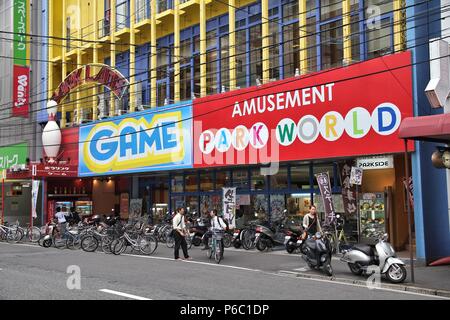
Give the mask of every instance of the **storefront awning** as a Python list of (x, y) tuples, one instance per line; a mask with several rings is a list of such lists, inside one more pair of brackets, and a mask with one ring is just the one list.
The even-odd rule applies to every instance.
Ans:
[(403, 139), (416, 140), (444, 143), (450, 143), (450, 114), (441, 114), (437, 115), (405, 118), (400, 125), (399, 134), (399, 138)]

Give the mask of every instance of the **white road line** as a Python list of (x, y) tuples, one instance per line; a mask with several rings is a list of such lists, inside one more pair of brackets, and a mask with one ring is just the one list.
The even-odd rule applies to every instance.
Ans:
[(261, 272), (261, 270), (248, 268), (229, 265), (220, 264), (204, 262), (188, 260), (180, 261), (175, 261), (174, 259), (170, 258), (158, 257), (146, 256), (127, 254), (121, 254), (124, 256), (130, 256), (140, 258), (152, 259), (161, 260), (168, 260), (176, 262), (182, 262), (189, 263), (206, 265), (210, 266), (221, 267), (236, 269), (241, 270), (256, 272)]
[(124, 297), (136, 300), (153, 300), (148, 298), (138, 296), (125, 293), (117, 291), (106, 289), (102, 289), (98, 291), (100, 291), (106, 293), (107, 293)]
[[(450, 300), (450, 298), (441, 296), (425, 294), (417, 293), (409, 291), (400, 290), (385, 288), (374, 288), (371, 290), (386, 291), (402, 294), (407, 294), (421, 296), (434, 298), (439, 299)], [(295, 277), (295, 279), (302, 280), (306, 280), (313, 281), (322, 282), (341, 285), (351, 286), (356, 287), (365, 288), (370, 291), (366, 286), (358, 284), (335, 281), (322, 279), (313, 278), (299, 277)], [(283, 273), (296, 274), (296, 273), (289, 271), (283, 271), (282, 269)], [(283, 277), (283, 274), (281, 274), (271, 273), (271, 274)]]
[(0, 242), (0, 244), (15, 246), (24, 246), (36, 248), (47, 249), (47, 248), (42, 247), (38, 245), (34, 245), (18, 243), (6, 243)]

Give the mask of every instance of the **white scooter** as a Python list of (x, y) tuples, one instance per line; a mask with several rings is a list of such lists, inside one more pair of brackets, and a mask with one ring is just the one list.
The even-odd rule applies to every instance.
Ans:
[(395, 251), (387, 241), (388, 235), (384, 234), (375, 246), (375, 251), (373, 247), (363, 244), (356, 244), (348, 250), (343, 251), (344, 255), (340, 260), (347, 263), (352, 273), (356, 275), (360, 275), (367, 272), (369, 267), (378, 266), (381, 274), (385, 274), (388, 280), (393, 283), (401, 283), (406, 279), (407, 273), (404, 262), (396, 257)]

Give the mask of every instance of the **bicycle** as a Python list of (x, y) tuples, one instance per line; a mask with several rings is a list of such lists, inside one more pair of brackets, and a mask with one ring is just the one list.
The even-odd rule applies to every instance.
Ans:
[(9, 226), (5, 225), (0, 225), (0, 239), (5, 240), (8, 242), (19, 242), (23, 237), (23, 230), (19, 227), (16, 225)]
[[(146, 233), (142, 231), (144, 225), (142, 225), (141, 230), (137, 231), (127, 231), (124, 226), (123, 232), (124, 231), (123, 235), (118, 238), (113, 240), (110, 245), (111, 251), (114, 255), (119, 255), (125, 252), (128, 246), (131, 246), (132, 251), (139, 251), (143, 254), (150, 255), (154, 253), (157, 247), (157, 239), (153, 235)], [(152, 246), (152, 242), (156, 243)]]
[(224, 234), (224, 230), (214, 230), (213, 229), (211, 238), (209, 240), (209, 248), (207, 253), (208, 259), (212, 259), (213, 254), (214, 255), (215, 262), (219, 264), (223, 258), (224, 249), (223, 249), (222, 245), (222, 241)]

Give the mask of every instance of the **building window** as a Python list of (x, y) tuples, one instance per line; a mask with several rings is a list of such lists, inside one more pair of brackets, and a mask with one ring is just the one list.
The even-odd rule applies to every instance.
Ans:
[(216, 190), (221, 190), (221, 188), (230, 186), (230, 175), (228, 171), (217, 171), (216, 174)]
[(308, 72), (315, 72), (319, 70), (318, 61), (318, 49), (317, 42), (316, 21), (316, 17), (312, 17), (307, 19), (307, 25), (306, 29), (307, 33), (307, 48)]
[(250, 198), (251, 201), (251, 205), (253, 209), (251, 213), (254, 213), (254, 217), (251, 217), (251, 220), (258, 219), (256, 220), (264, 221), (268, 221), (269, 217), (268, 199), (266, 195), (263, 195), (259, 194), (257, 195), (251, 195)]
[(200, 173), (200, 191), (206, 192), (210, 192), (214, 191), (214, 180), (213, 171), (205, 171)]
[(280, 77), (280, 67), (279, 69), (280, 64), (279, 57), (280, 53), (279, 38), (279, 34), (278, 30), (279, 26), (278, 22), (269, 22), (269, 41), (270, 49), (269, 47), (270, 64), (270, 68), (269, 72), (270, 76), (270, 79), (274, 79), (278, 80)]
[(236, 85), (241, 88), (244, 88), (246, 85), (246, 65), (247, 67), (246, 58), (246, 30), (241, 30), (236, 32), (235, 40), (236, 42)]
[(206, 45), (207, 49), (214, 47), (214, 49), (217, 45), (217, 32), (216, 30), (212, 30), (212, 31), (207, 32), (206, 37)]
[(199, 211), (199, 201), (198, 196), (186, 196), (186, 213), (191, 214), (197, 214)]
[(220, 77), (221, 81), (221, 85), (228, 89), (229, 85), (229, 37), (230, 36), (226, 35), (220, 38), (220, 43), (221, 75)]
[[(377, 13), (384, 14), (394, 11), (393, 5), (393, 1), (379, 0), (365, 0), (364, 3), (364, 8), (367, 15), (372, 16), (379, 14)], [(378, 12), (378, 8), (380, 11), (382, 12)], [(376, 10), (375, 8), (371, 7), (376, 7)]]
[(392, 34), (393, 36), (392, 24), (390, 19), (385, 19), (381, 21), (381, 27), (377, 28), (368, 29), (366, 33), (367, 35), (367, 58), (369, 59), (381, 56), (387, 54), (391, 53), (393, 49), (393, 45)]
[(234, 170), (233, 173), (233, 186), (238, 188), (238, 190), (248, 190), (249, 188), (248, 175), (248, 171), (246, 170)]
[(214, 94), (218, 92), (217, 79), (217, 61), (218, 63), (217, 54), (217, 50), (212, 50), (208, 52), (207, 51), (206, 58), (207, 62), (206, 67), (206, 71), (207, 73), (206, 78), (207, 94)]
[(149, 3), (146, 1), (148, 0), (132, 0), (130, 1), (135, 1), (136, 13), (136, 18), (137, 22), (139, 22), (145, 19), (148, 19), (149, 17)]
[(171, 177), (173, 178), (172, 179), (171, 192), (183, 192), (183, 175), (175, 175)]
[(300, 166), (294, 166), (290, 168), (291, 182), (291, 189), (295, 189), (304, 190), (310, 191), (311, 187), (310, 180), (310, 166), (308, 165), (304, 165)]
[(261, 33), (262, 29), (261, 25), (257, 25), (250, 28), (250, 85), (256, 85), (256, 79), (262, 79), (262, 44)]
[(288, 187), (288, 171), (287, 167), (280, 167), (277, 173), (269, 176), (271, 182), (270, 186), (272, 190), (275, 189), (287, 189)]
[(270, 196), (270, 220), (280, 222), (284, 217), (284, 211), (286, 208), (286, 198), (284, 194), (273, 194), (271, 195)]
[(167, 96), (167, 84), (166, 82), (162, 82), (157, 84), (157, 106), (162, 106), (165, 104)]
[(360, 45), (360, 37), (361, 35), (359, 25), (359, 16), (354, 14), (351, 18), (351, 44), (352, 60), (355, 61), (360, 61), (360, 52), (361, 54)]
[(198, 183), (197, 174), (198, 173), (194, 172), (185, 175), (185, 191), (188, 192), (197, 192), (198, 190)]
[(192, 93), (191, 86), (191, 68), (192, 67), (188, 66), (180, 69), (180, 99), (183, 100), (190, 100), (191, 98), (191, 91)]
[(299, 53), (300, 55), (299, 46), (299, 33), (298, 22), (290, 25), (283, 27), (284, 41), (283, 45), (284, 47), (284, 78), (288, 78), (294, 76), (296, 71), (299, 67), (299, 60), (300, 62)]
[(251, 172), (251, 189), (256, 191), (265, 190), (266, 186), (266, 176), (262, 175), (261, 173), (261, 169), (259, 168), (255, 169), (252, 169)]
[(194, 57), (194, 93), (196, 97), (200, 96), (201, 89), (200, 80), (200, 55), (198, 54), (197, 53)]
[(337, 17), (342, 15), (342, 1), (340, 0), (321, 0), (320, 2), (321, 8), (320, 6), (321, 15), (321, 19), (322, 21)]
[(129, 16), (128, 11), (129, 11), (128, 6), (128, 0), (121, 0), (123, 1), (118, 1), (118, 3), (116, 6), (116, 31), (123, 29), (127, 27), (128, 27)]
[(321, 68), (326, 69), (341, 66), (343, 58), (343, 42), (342, 25), (342, 21), (341, 20), (330, 23), (321, 26), (321, 57), (322, 61)]
[(299, 15), (299, 8), (298, 1), (294, 1), (283, 5), (283, 22), (285, 23), (293, 20), (297, 20)]

